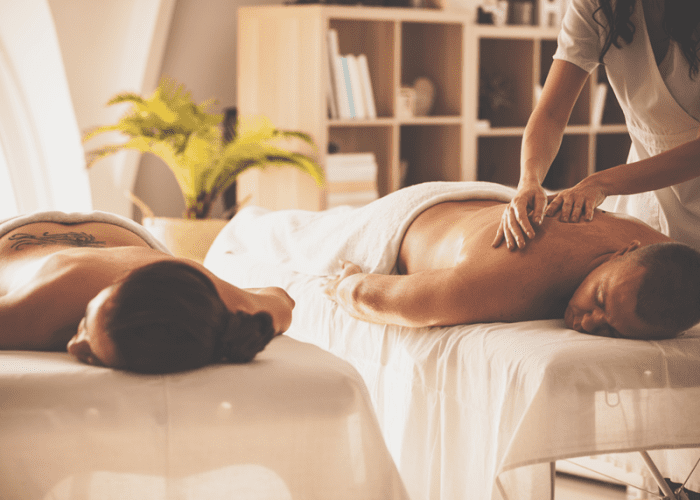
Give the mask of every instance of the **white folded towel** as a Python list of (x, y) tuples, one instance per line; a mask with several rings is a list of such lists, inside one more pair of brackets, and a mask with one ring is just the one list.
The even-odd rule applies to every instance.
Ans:
[(134, 233), (142, 239), (151, 247), (168, 254), (172, 253), (147, 230), (143, 226), (128, 218), (107, 212), (100, 211), (67, 213), (59, 211), (44, 211), (26, 214), (0, 221), (0, 237), (13, 230), (28, 224), (40, 222), (51, 222), (69, 225), (91, 222), (96, 222), (105, 223), (118, 226), (126, 229)]

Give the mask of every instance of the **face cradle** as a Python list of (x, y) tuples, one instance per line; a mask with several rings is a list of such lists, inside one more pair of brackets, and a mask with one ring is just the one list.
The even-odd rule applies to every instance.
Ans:
[(600, 265), (585, 278), (572, 297), (565, 312), (565, 322), (567, 327), (580, 332), (606, 337), (648, 340), (659, 336), (659, 330), (650, 326), (640, 319), (635, 312), (638, 291), (646, 270), (629, 257), (615, 254), (612, 258)]

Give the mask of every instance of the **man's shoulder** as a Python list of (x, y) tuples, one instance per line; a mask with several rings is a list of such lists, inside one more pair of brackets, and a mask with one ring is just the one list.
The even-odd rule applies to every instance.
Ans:
[(610, 212), (599, 210), (591, 222), (585, 222), (581, 224), (595, 224), (612, 237), (622, 237), (626, 239), (636, 239), (641, 241), (645, 245), (661, 242), (674, 241), (674, 240), (649, 225), (643, 221), (631, 215), (619, 213)]

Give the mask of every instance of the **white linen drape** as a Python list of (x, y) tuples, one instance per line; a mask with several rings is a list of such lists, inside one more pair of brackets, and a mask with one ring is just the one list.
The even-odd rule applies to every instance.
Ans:
[(0, 204), (0, 218), (40, 210), (86, 211), (92, 208), (89, 183), (80, 136), (68, 86), (57, 37), (47, 0), (0, 0), (0, 128), (0, 181), (3, 185), (0, 191), (3, 200)]
[[(127, 91), (148, 95), (157, 87), (176, 0), (46, 0), (52, 13), (79, 129), (83, 133), (98, 125), (113, 123), (126, 111), (127, 107), (105, 105), (116, 93)], [(140, 155), (133, 151), (126, 151), (100, 160), (88, 171), (94, 209), (109, 212), (128, 217), (132, 217), (132, 205), (125, 192), (134, 190)], [(87, 147), (91, 149), (123, 139), (120, 133), (91, 140)]]

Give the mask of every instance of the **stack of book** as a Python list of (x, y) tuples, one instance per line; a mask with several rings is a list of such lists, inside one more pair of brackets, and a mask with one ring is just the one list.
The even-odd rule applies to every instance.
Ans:
[(326, 78), (327, 84), (327, 97), (330, 118), (351, 119), (368, 119), (377, 118), (376, 109), (369, 70), (368, 61), (365, 54), (355, 55), (351, 54), (341, 55), (339, 47), (338, 34), (335, 29), (328, 29), (327, 42), (329, 57), (329, 73)]
[(326, 155), (326, 171), (327, 207), (330, 208), (341, 205), (362, 206), (378, 198), (377, 179), (377, 166), (374, 154), (370, 153), (338, 153)]

